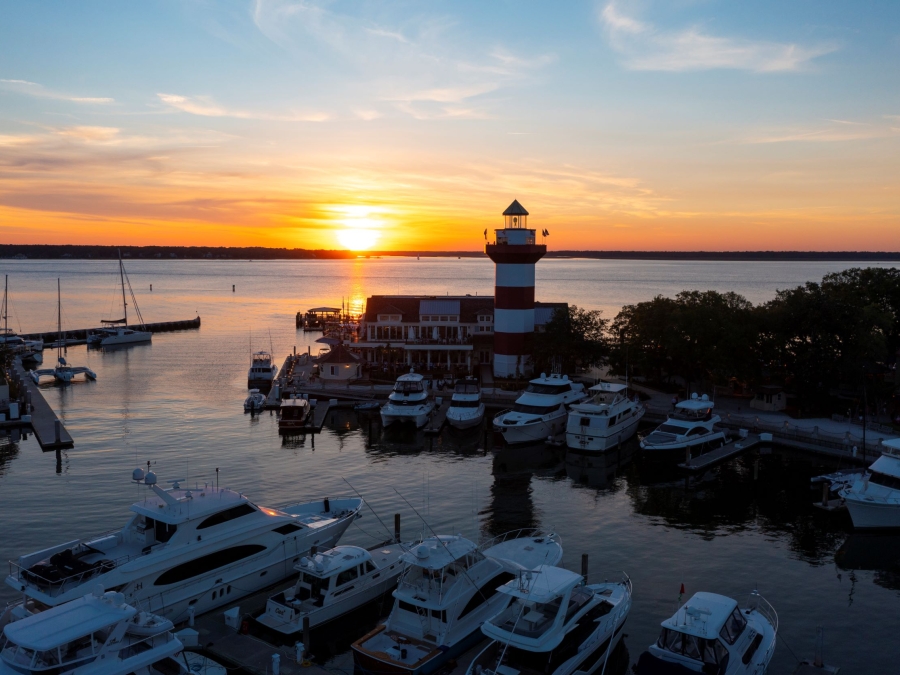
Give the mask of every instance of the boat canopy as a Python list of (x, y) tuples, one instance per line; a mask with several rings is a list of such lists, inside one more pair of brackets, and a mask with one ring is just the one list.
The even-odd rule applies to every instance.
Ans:
[(540, 603), (548, 603), (556, 598), (564, 595), (569, 589), (582, 581), (581, 575), (559, 567), (548, 565), (541, 565), (533, 570), (521, 571), (516, 579), (510, 581), (499, 588), (499, 592), (531, 602)]
[(627, 386), (623, 384), (602, 382), (590, 387), (589, 391), (600, 393), (617, 393), (624, 392), (627, 388)]
[(124, 594), (109, 592), (100, 595), (93, 593), (67, 603), (10, 623), (4, 629), (6, 638), (20, 647), (38, 651), (52, 650), (120, 622), (131, 619), (138, 611), (134, 608), (124, 603)]
[(425, 539), (422, 543), (402, 555), (401, 560), (411, 565), (430, 570), (440, 569), (467, 555), (476, 551), (477, 547), (473, 542), (459, 535), (441, 535)]
[(307, 574), (311, 574), (320, 578), (327, 578), (371, 560), (372, 556), (366, 549), (357, 546), (343, 545), (318, 553), (311, 557), (303, 557), (294, 569)]
[(737, 607), (737, 602), (726, 596), (704, 592), (697, 592), (677, 611), (674, 616), (662, 622), (662, 627), (670, 630), (711, 640), (716, 639), (725, 623)]
[(127, 323), (127, 322), (126, 318), (123, 318), (119, 319), (111, 320), (101, 319), (101, 323), (106, 324), (123, 324)]

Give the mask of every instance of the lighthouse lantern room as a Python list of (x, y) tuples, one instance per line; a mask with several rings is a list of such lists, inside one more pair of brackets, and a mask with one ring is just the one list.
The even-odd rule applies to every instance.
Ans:
[(504, 228), (495, 230), (495, 242), (486, 244), (485, 251), (495, 264), (494, 335), (493, 373), (495, 377), (513, 377), (529, 375), (532, 370), (531, 360), (534, 332), (534, 303), (535, 263), (546, 254), (546, 246), (536, 244), (535, 230), (527, 228), (528, 211), (515, 199), (504, 212)]

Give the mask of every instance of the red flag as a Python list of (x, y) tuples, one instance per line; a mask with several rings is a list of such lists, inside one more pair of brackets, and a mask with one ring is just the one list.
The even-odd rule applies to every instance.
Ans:
[(682, 598), (685, 593), (685, 588), (683, 582), (682, 582), (680, 586), (680, 590), (678, 600), (678, 602), (681, 602)]

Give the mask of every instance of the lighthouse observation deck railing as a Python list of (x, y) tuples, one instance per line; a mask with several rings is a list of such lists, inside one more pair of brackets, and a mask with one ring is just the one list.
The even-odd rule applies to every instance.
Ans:
[[(529, 230), (527, 235), (523, 237), (519, 232), (514, 233), (516, 241), (511, 242), (520, 245), (534, 245), (536, 242), (536, 237), (534, 231)], [(495, 240), (494, 244), (499, 245), (506, 245), (511, 243), (509, 235), (506, 232), (500, 231), (495, 232)]]

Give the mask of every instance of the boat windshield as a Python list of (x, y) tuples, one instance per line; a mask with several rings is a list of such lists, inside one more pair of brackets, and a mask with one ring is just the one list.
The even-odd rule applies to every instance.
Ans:
[(515, 403), (512, 410), (515, 412), (536, 415), (546, 415), (556, 411), (560, 408), (560, 404), (558, 404), (547, 406), (537, 406)]
[(397, 381), (393, 391), (400, 393), (416, 393), (424, 391), (423, 385), (422, 381)]
[(900, 478), (899, 478), (875, 471), (872, 471), (869, 477), (869, 482), (896, 490), (900, 490)]
[(571, 387), (569, 383), (561, 384), (547, 384), (529, 383), (529, 384), (525, 391), (528, 393), (532, 393), (548, 395), (560, 395), (571, 390)]
[[(517, 598), (507, 609), (491, 622), (502, 630), (525, 637), (534, 638), (542, 635), (553, 626), (562, 606), (563, 597), (559, 596), (547, 603), (532, 602)], [(591, 599), (593, 593), (590, 589), (583, 587), (574, 588), (565, 607), (565, 622), (573, 616)]]
[(699, 409), (693, 409), (677, 408), (675, 412), (669, 414), (672, 419), (692, 421), (703, 420), (709, 420), (712, 416), (712, 407)]
[(451, 407), (458, 408), (476, 408), (480, 406), (481, 402), (477, 400), (452, 400)]
[(673, 434), (676, 435), (683, 435), (687, 432), (687, 428), (676, 425), (662, 423), (655, 431)]
[(663, 628), (657, 643), (658, 648), (708, 664), (720, 666), (718, 672), (725, 672), (729, 658), (729, 653), (727, 648), (720, 640), (706, 639), (683, 633), (674, 630)]

